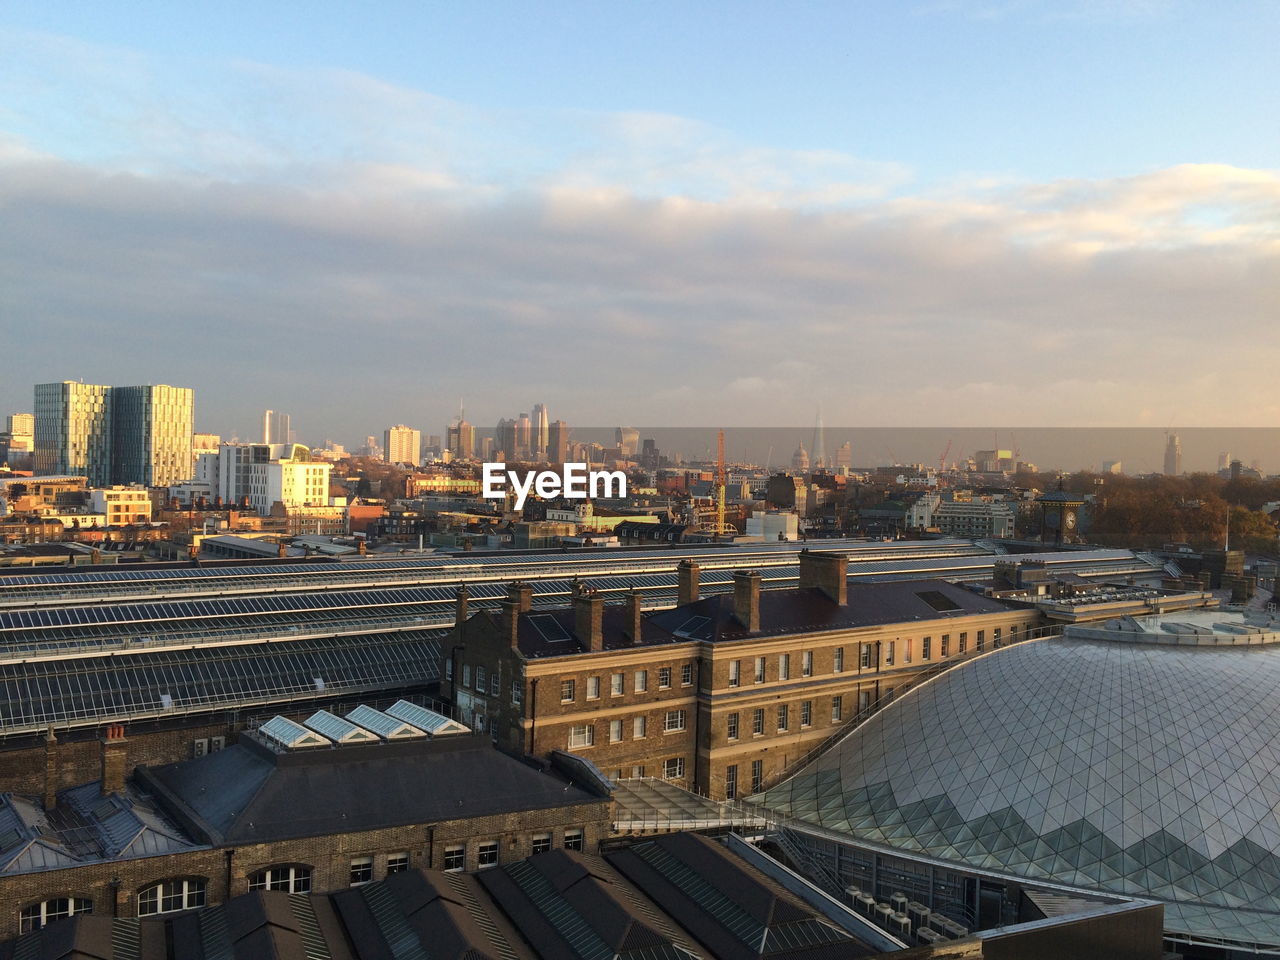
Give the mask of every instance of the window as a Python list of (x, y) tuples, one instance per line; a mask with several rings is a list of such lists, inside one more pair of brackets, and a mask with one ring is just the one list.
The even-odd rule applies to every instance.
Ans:
[(752, 729), (753, 735), (762, 735), (764, 732), (764, 716), (765, 712), (763, 708), (756, 708), (753, 712)]
[(833, 673), (841, 673), (844, 669), (844, 647), (836, 647), (833, 652)]
[(481, 693), (486, 692), (487, 686), (487, 672), (485, 666), (476, 666), (476, 690)]
[(887, 644), (887, 650), (885, 658), (885, 663), (891, 666), (894, 662), (895, 652), (895, 641), (890, 640)]
[(949, 655), (950, 638), (949, 634), (943, 634), (940, 639), (940, 656), (944, 658)]
[(664, 722), (664, 732), (682, 731), (686, 729), (686, 711), (682, 709), (666, 711)]
[(958, 640), (958, 653), (965, 653), (967, 648), (967, 632), (960, 632)]
[(84, 913), (92, 913), (92, 899), (69, 897), (51, 899), (28, 906), (20, 912), (20, 933), (27, 933), (41, 928), (52, 921)]
[(622, 696), (625, 692), (625, 674), (620, 672), (611, 673), (611, 689), (610, 687), (611, 696)]
[(647, 719), (644, 715), (633, 717), (633, 739), (642, 739), (646, 737)]
[(573, 702), (576, 698), (576, 683), (574, 679), (561, 680), (561, 702)]
[(765, 657), (761, 656), (755, 658), (755, 666), (754, 683), (765, 683), (765, 676), (766, 666)]
[(633, 765), (632, 770), (632, 778), (643, 778), (646, 774), (646, 769), (644, 765)]
[(671, 687), (672, 672), (670, 667), (659, 667), (658, 685), (659, 689), (667, 689)]
[(871, 691), (867, 690), (859, 691), (859, 711), (862, 712), (868, 710), (871, 704)]
[(904, 662), (908, 663), (912, 662), (913, 638), (909, 638), (905, 640)]
[(922, 637), (921, 659), (925, 661), (929, 660), (931, 655), (931, 637)]
[(728, 679), (728, 686), (732, 688), (740, 686), (740, 679), (741, 661), (736, 659), (729, 662)]
[(790, 680), (790, 653), (784, 653), (779, 655), (779, 680)]
[(386, 873), (390, 875), (395, 873), (408, 871), (410, 863), (410, 856), (408, 852), (393, 853), (388, 855), (387, 860)]
[(552, 837), (550, 833), (533, 834), (531, 845), (531, 852), (535, 854), (548, 851), (552, 849)]
[(647, 670), (636, 670), (634, 674), (634, 691), (638, 693), (647, 691)]
[(373, 862), (372, 857), (353, 858), (350, 862), (349, 881), (351, 886), (358, 886), (371, 882), (373, 878)]
[(495, 840), (486, 840), (478, 843), (477, 848), (477, 865), (479, 869), (486, 869), (497, 865), (499, 861), (499, 843)]
[(620, 742), (623, 738), (623, 721), (620, 719), (612, 719), (609, 723), (609, 739), (611, 743), (615, 743)]
[(813, 658), (812, 651), (807, 650), (802, 652), (801, 672), (803, 677), (808, 677), (812, 676)]
[(470, 687), (472, 683), (471, 670), (471, 666), (468, 664), (463, 664), (463, 687)]
[(994, 647), (998, 649), (1001, 645), (1001, 628), (993, 628), (992, 634)]
[(1018, 639), (1018, 625), (1010, 625), (1009, 631), (1011, 643), (1016, 643)]
[(812, 700), (806, 700), (801, 702), (801, 711), (800, 722), (802, 727), (810, 726), (812, 722)]
[(569, 828), (564, 831), (563, 840), (563, 849), (581, 851), (584, 849), (584, 831), (580, 828)]
[(737, 774), (738, 770), (737, 765), (727, 765), (725, 772), (725, 794), (727, 799), (734, 799), (737, 794)]
[(518, 705), (522, 703), (523, 699), (523, 688), (520, 680), (513, 680), (511, 687), (511, 698), (513, 703)]
[(681, 680), (682, 686), (688, 686), (692, 684), (693, 680), (693, 666), (690, 662), (682, 665), (681, 670)]
[(735, 740), (739, 738), (739, 713), (733, 712), (728, 715), (726, 731), (728, 740)]
[(445, 659), (445, 675), (446, 679), (452, 681), (454, 674), (454, 670), (452, 658)]
[(279, 890), (291, 893), (308, 893), (311, 889), (311, 868), (303, 866), (276, 866), (257, 871), (248, 876), (248, 890)]
[(871, 664), (872, 649), (871, 644), (867, 643), (861, 645), (860, 660), (860, 668), (870, 668)]
[(138, 916), (145, 916), (201, 907), (205, 906), (205, 891), (206, 881), (202, 878), (190, 878), (159, 882), (142, 890), (138, 899)]
[(789, 704), (778, 704), (777, 711), (777, 730), (782, 731), (787, 730), (789, 725)]
[(500, 695), (500, 679), (498, 670), (495, 669), (490, 675), (489, 688), (489, 693), (494, 696)]
[(465, 867), (465, 846), (461, 845), (450, 845), (445, 847), (443, 859), (443, 869), (446, 871), (462, 871)]
[(599, 699), (600, 695), (600, 677), (588, 677), (586, 684), (586, 699), (590, 700)]
[(831, 721), (834, 723), (841, 721), (843, 716), (843, 699), (842, 695), (837, 695), (832, 697), (831, 706)]
[(568, 740), (568, 745), (570, 749), (576, 748), (591, 747), (594, 743), (594, 726), (591, 724), (571, 725)]
[(751, 789), (752, 793), (757, 793), (762, 789), (763, 781), (763, 760), (753, 760), (751, 767)]
[(985, 635), (985, 631), (979, 629), (976, 633), (976, 649), (980, 652), (984, 650)]
[(684, 777), (684, 757), (676, 757), (664, 760), (664, 779), (671, 780), (680, 779)]

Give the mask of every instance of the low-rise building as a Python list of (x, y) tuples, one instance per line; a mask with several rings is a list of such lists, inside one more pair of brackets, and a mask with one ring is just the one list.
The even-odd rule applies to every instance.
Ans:
[(761, 591), (761, 575), (747, 570), (734, 574), (734, 592), (698, 599), (697, 566), (682, 562), (679, 606), (647, 615), (636, 592), (622, 605), (607, 606), (593, 590), (578, 588), (571, 608), (534, 609), (529, 585), (513, 584), (499, 611), (469, 614), (467, 589), (459, 590), (454, 641), (442, 688), (470, 724), (487, 731), (506, 749), (543, 757), (558, 749), (580, 753), (612, 778), (658, 776), (718, 798), (746, 795), (778, 780), (831, 735), (917, 677), (967, 655), (1030, 637), (1043, 620), (1035, 609), (1018, 609), (941, 580), (849, 584), (845, 556), (803, 551), (799, 589)]
[(124, 486), (118, 485), (106, 488), (97, 488), (90, 490), (90, 508), (93, 513), (105, 515), (106, 526), (122, 526), (138, 523), (149, 523), (152, 517), (152, 502), (146, 488), (139, 485)]

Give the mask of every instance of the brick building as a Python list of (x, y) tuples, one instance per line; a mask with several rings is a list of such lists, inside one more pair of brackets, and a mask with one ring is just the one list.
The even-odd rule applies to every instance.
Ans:
[(542, 770), (496, 751), (482, 738), (465, 734), (429, 737), (420, 732), (364, 737), (364, 742), (337, 743), (312, 735), (313, 746), (285, 747), (260, 732), (243, 736), (237, 744), (197, 759), (155, 768), (141, 767), (129, 778), (123, 729), (114, 726), (101, 743), (101, 780), (42, 797), (0, 797), (0, 936), (11, 936), (67, 915), (87, 912), (118, 917), (150, 916), (215, 904), (258, 888), (321, 893), (358, 886), (413, 867), (460, 870), (503, 864), (545, 849), (597, 850), (610, 825), (608, 786), (577, 759), (562, 755)]
[(533, 609), (531, 587), (514, 583), (499, 610), (469, 614), (467, 589), (459, 589), (454, 642), (446, 659), (442, 694), (452, 699), (464, 721), (489, 733), (505, 749), (544, 758), (556, 749), (579, 753), (611, 777), (659, 776), (715, 798), (744, 796), (778, 780), (819, 744), (925, 669), (1030, 636), (1043, 621), (1037, 610), (1018, 609), (938, 579), (849, 585), (845, 556), (804, 551), (800, 555), (800, 588), (762, 591), (760, 574), (743, 570), (734, 575), (734, 594), (698, 598), (698, 566), (686, 560), (680, 567), (680, 605), (647, 615), (634, 591), (622, 605), (607, 606), (592, 590), (578, 588), (570, 608)]

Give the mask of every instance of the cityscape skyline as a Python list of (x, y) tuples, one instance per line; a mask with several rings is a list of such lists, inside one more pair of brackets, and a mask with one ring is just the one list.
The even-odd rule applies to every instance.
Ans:
[[(16, 2), (0, 18), (0, 201), (25, 228), (0, 237), (5, 273), (0, 302), (36, 383), (65, 378), (63, 343), (81, 345), (77, 372), (92, 382), (145, 382), (153, 369), (209, 398), (201, 427), (250, 433), (266, 403), (306, 411), (348, 438), (403, 420), (445, 421), (449, 397), (486, 392), (485, 423), (537, 397), (566, 421), (700, 423), (780, 425), (809, 422), (819, 402), (829, 423), (919, 427), (946, 416), (959, 426), (1263, 426), (1280, 421), (1270, 382), (1277, 349), (1261, 336), (1277, 313), (1277, 132), (1255, 120), (1275, 112), (1269, 47), (1280, 13), (1274, 5), (951, 3), (813, 6), (781, 16), (762, 7), (612, 12), (569, 3), (547, 18), (514, 9), (424, 12), (404, 3), (356, 16), (333, 6), (306, 31), (283, 30), (271, 11), (155, 11), (146, 19)], [(0, 406), (21, 410), (26, 392), (6, 377)], [(506, 40), (519, 57), (498, 65)]]

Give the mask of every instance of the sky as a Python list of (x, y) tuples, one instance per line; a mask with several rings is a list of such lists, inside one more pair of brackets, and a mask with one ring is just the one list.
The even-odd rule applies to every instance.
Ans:
[(908, 0), (826, 3), (267, 3), (5, 2), (0, 26), (0, 411), (30, 410), (34, 382), (170, 383), (196, 388), (198, 429), (252, 438), (265, 408), (290, 410), (303, 440), (355, 443), (401, 421), (439, 434), (460, 403), (482, 427), (545, 402), (552, 416), (581, 424), (772, 426), (812, 423), (819, 404), (827, 424), (858, 426), (1274, 426), (1279, 422), (1280, 158), (1280, 3), (1161, 0)]

